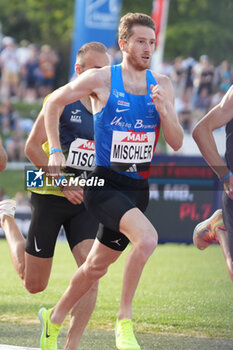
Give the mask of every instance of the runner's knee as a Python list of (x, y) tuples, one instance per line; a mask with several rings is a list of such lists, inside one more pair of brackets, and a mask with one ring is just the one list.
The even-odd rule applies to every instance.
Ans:
[(73, 253), (75, 258), (78, 265), (79, 266), (80, 266), (86, 261), (88, 253), (90, 252), (85, 250), (81, 250), (77, 253), (79, 254), (75, 254)]
[(144, 236), (143, 237), (140, 241), (135, 244), (135, 246), (138, 250), (140, 252), (140, 256), (142, 260), (142, 261), (146, 262), (150, 256), (154, 251), (157, 246), (158, 242), (158, 236), (156, 231), (155, 230)]
[(25, 287), (29, 293), (34, 294), (41, 292), (45, 290), (47, 286), (47, 282), (41, 281), (35, 281), (25, 280), (25, 284), (24, 282)]
[(101, 262), (101, 263), (94, 259), (88, 259), (88, 260), (85, 264), (84, 272), (89, 280), (92, 280), (93, 282), (98, 280), (106, 274), (108, 269), (108, 265), (105, 264), (107, 263)]

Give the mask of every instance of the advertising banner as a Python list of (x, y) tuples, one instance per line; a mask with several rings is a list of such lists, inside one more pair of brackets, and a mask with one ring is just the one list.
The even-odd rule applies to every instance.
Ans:
[(72, 76), (74, 69), (75, 60), (77, 52), (83, 44), (92, 41), (98, 41), (102, 43), (108, 47), (112, 47), (116, 45), (117, 39), (117, 31), (119, 19), (121, 11), (121, 6), (122, 0), (75, 0), (74, 28), (73, 35), (73, 40), (71, 56), (70, 71), (70, 76)]

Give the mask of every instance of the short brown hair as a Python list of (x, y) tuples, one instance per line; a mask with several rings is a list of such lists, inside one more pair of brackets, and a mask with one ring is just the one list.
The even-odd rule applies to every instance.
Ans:
[(106, 53), (107, 51), (107, 49), (105, 45), (99, 42), (93, 42), (95, 41), (84, 44), (81, 48), (80, 48), (76, 56), (76, 63), (77, 63), (83, 66), (84, 64), (84, 57), (87, 52), (91, 50), (93, 50), (102, 53)]
[(155, 24), (152, 18), (149, 16), (145, 14), (141, 13), (128, 13), (121, 18), (118, 32), (119, 38), (120, 39), (127, 41), (133, 33), (131, 28), (135, 25), (139, 25), (148, 27), (154, 30), (156, 29)]

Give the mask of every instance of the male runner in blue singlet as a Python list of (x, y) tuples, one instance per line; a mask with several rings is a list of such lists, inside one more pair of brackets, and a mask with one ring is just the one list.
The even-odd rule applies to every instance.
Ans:
[[(96, 236), (98, 225), (98, 220), (88, 213), (82, 202), (83, 198), (82, 190), (73, 189), (69, 187), (63, 188), (50, 186), (52, 181), (48, 181), (48, 185), (41, 188), (32, 189), (31, 201), (32, 205), (32, 219), (26, 241), (20, 232), (13, 218), (15, 207), (14, 201), (8, 200), (0, 202), (0, 216), (10, 249), (13, 263), (25, 287), (32, 293), (36, 293), (46, 289), (51, 271), (56, 240), (61, 227), (63, 224), (69, 245), (78, 266), (84, 262)], [(87, 97), (65, 106), (60, 115), (59, 136), (62, 151), (66, 158), (66, 168), (70, 173), (74, 173), (78, 176), (84, 177), (93, 169), (94, 161), (94, 145), (93, 116), (91, 112), (90, 98)], [(97, 293), (97, 282), (73, 309), (69, 330), (64, 350), (74, 350), (78, 344), (95, 305)], [(47, 173), (51, 172), (48, 168), (49, 147), (44, 124), (44, 107), (43, 107), (28, 138), (25, 150), (28, 157), (38, 168), (42, 168)], [(109, 64), (109, 58), (104, 45), (97, 42), (92, 42), (83, 46), (78, 52), (75, 66), (75, 70), (79, 75), (90, 68), (99, 68)]]
[[(198, 224), (194, 231), (193, 237), (194, 243), (199, 249), (203, 250), (213, 243), (220, 243), (226, 263), (228, 273), (233, 282), (233, 87), (232, 85), (223, 98), (221, 102), (210, 110), (205, 117), (202, 118), (193, 131), (193, 136), (203, 156), (209, 165), (213, 170), (224, 185), (224, 189), (222, 197), (222, 210), (218, 209), (210, 218)], [(213, 131), (223, 126), (226, 125), (226, 164), (219, 153), (213, 135)]]
[[(170, 80), (164, 76), (148, 70), (155, 45), (155, 28), (153, 20), (147, 15), (136, 13), (130, 13), (122, 17), (119, 28), (119, 45), (123, 55), (123, 60), (120, 65), (93, 70), (84, 73), (78, 80), (63, 87), (56, 92), (46, 104), (45, 109), (45, 121), (50, 147), (59, 148), (58, 127), (59, 114), (64, 105), (87, 95), (91, 95), (94, 115), (94, 121), (96, 156), (96, 167), (90, 178), (104, 179), (104, 187), (86, 186), (84, 193), (84, 201), (87, 208), (101, 222), (101, 228), (86, 261), (74, 275), (69, 287), (55, 307), (49, 310), (41, 309), (40, 314), (44, 328), (49, 326), (49, 331), (54, 337), (54, 344), (50, 343), (45, 339), (44, 350), (57, 350), (56, 336), (68, 312), (86, 291), (100, 278), (107, 272), (108, 266), (117, 259), (128, 242), (131, 241), (132, 247), (127, 259), (124, 273), (121, 302), (115, 329), (117, 348), (121, 350), (139, 350), (140, 347), (133, 333), (132, 320), (132, 301), (144, 266), (157, 245), (157, 232), (143, 213), (147, 207), (149, 196), (148, 178), (150, 165), (159, 134), (160, 122), (162, 126), (165, 140), (174, 150), (178, 150), (182, 145), (183, 131), (174, 109), (173, 89)], [(65, 164), (62, 153), (57, 152), (50, 156), (49, 164), (58, 168)]]

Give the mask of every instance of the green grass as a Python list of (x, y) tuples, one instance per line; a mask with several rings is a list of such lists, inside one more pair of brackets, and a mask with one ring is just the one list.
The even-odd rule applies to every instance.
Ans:
[[(146, 266), (134, 300), (134, 316), (135, 328), (138, 333), (143, 350), (157, 349), (156, 343), (159, 349), (233, 349), (233, 307), (232, 300), (233, 294), (232, 283), (227, 274), (224, 260), (219, 246), (211, 246), (205, 251), (199, 251), (193, 246), (165, 244), (159, 246)], [(0, 240), (0, 262), (1, 270), (0, 274), (1, 286), (0, 311), (0, 343), (6, 343), (2, 329), (13, 329), (8, 334), (7, 343), (12, 344), (19, 339), (18, 344), (23, 345), (38, 346), (40, 328), (37, 313), (41, 305), (50, 307), (55, 304), (66, 288), (76, 267), (66, 244), (62, 243), (57, 244), (53, 268), (49, 285), (45, 291), (36, 295), (31, 295), (25, 291), (11, 264), (7, 244), (4, 240)], [(122, 272), (128, 249), (110, 268), (107, 275), (101, 280), (97, 304), (88, 327), (89, 333), (94, 336), (94, 329), (109, 331), (113, 329), (120, 299)], [(113, 332), (105, 332), (103, 336), (99, 333), (99, 341), (104, 338), (111, 349), (113, 342)], [(23, 328), (33, 333), (32, 342), (27, 339), (20, 341)], [(93, 336), (89, 336), (82, 341), (88, 345), (82, 349), (90, 349), (90, 342)], [(64, 341), (65, 333), (64, 330), (60, 341)], [(102, 346), (95, 349), (106, 349)]]

